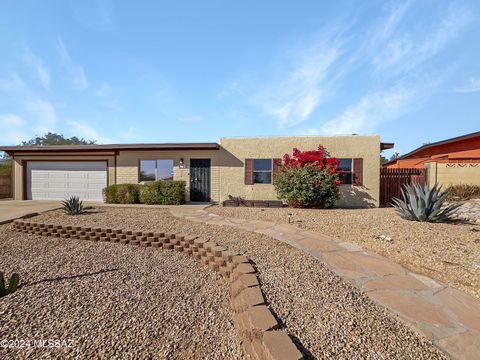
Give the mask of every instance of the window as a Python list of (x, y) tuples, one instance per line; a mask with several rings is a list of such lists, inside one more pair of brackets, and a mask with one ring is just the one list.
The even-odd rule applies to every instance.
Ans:
[(271, 184), (272, 180), (272, 159), (253, 159), (253, 184), (258, 183)]
[(173, 172), (174, 160), (140, 160), (140, 170), (139, 181), (142, 182), (150, 181), (169, 180), (173, 180)]
[(173, 180), (173, 168), (174, 164), (173, 160), (157, 160), (157, 180)]
[(338, 168), (339, 176), (340, 181), (341, 179), (342, 184), (352, 184), (352, 159), (350, 158), (348, 159), (338, 159), (340, 163), (339, 164)]
[(155, 176), (156, 165), (156, 161), (154, 160), (141, 160), (140, 163), (140, 182), (149, 181), (155, 181), (156, 175)]

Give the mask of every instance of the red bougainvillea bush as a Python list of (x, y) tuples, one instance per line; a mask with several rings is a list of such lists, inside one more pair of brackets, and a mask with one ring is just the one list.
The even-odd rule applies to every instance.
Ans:
[(332, 208), (339, 196), (339, 186), (341, 182), (339, 178), (338, 169), (339, 161), (335, 158), (330, 156), (328, 152), (321, 144), (316, 150), (305, 151), (301, 151), (294, 147), (292, 155), (286, 154), (284, 155), (282, 164), (276, 164), (280, 168), (275, 172), (274, 181), (274, 185), (278, 195), (279, 199), (285, 200), (289, 206), (295, 207), (312, 208)]

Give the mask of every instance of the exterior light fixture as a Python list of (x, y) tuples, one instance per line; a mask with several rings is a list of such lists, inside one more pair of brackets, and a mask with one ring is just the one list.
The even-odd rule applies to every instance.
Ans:
[(182, 158), (180, 158), (179, 164), (179, 168), (182, 169), (185, 167), (184, 163), (184, 159)]

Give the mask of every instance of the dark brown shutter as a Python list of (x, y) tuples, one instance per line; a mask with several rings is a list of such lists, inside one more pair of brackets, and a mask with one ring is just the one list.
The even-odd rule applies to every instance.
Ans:
[(252, 185), (253, 183), (253, 159), (245, 159), (245, 184), (248, 185)]
[(362, 186), (363, 184), (363, 159), (361, 158), (354, 158), (353, 161), (353, 184), (357, 186)]
[(277, 173), (280, 168), (282, 164), (281, 159), (279, 158), (276, 158), (272, 159), (272, 183), (275, 178), (275, 174)]

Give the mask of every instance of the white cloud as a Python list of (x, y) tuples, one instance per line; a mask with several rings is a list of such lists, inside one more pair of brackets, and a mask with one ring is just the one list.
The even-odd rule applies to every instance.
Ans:
[(400, 4), (396, 7), (392, 8), (385, 22), (381, 25), (380, 29), (376, 29), (376, 33), (379, 34), (380, 39), (388, 39), (397, 30), (400, 25), (413, 2), (412, 0), (407, 0)]
[[(412, 109), (412, 102), (417, 94), (416, 89), (401, 86), (397, 86), (386, 91), (382, 91), (369, 94), (365, 96), (357, 103), (349, 107), (337, 117), (323, 124), (318, 131), (318, 133), (325, 134), (348, 134), (368, 132), (372, 131), (380, 124), (397, 119)], [(314, 133), (315, 129), (309, 129), (309, 133)]]
[(2, 145), (16, 145), (28, 139), (28, 135), (25, 129), (26, 122), (19, 116), (15, 114), (7, 113), (9, 114), (0, 114), (0, 127), (2, 130)]
[(26, 110), (31, 114), (32, 124), (32, 128), (36, 133), (41, 134), (46, 133), (50, 131), (55, 131), (58, 120), (58, 117), (55, 108), (52, 103), (44, 100), (38, 99), (33, 99), (26, 102)]
[(24, 52), (23, 59), (24, 62), (30, 69), (40, 82), (42, 86), (46, 89), (50, 89), (50, 71), (41, 58), (35, 54), (27, 47)]
[(327, 35), (324, 40), (314, 44), (300, 51), (289, 66), (290, 70), (286, 73), (283, 72), (272, 81), (263, 86), (260, 91), (254, 95), (254, 103), (262, 107), (266, 113), (273, 116), (278, 119), (278, 123), (279, 127), (296, 125), (306, 120), (319, 105), (323, 99), (328, 88), (332, 70), (340, 54), (340, 43), (333, 39), (329, 39)]
[(201, 116), (193, 115), (192, 116), (180, 117), (178, 119), (179, 122), (186, 123), (198, 123), (202, 121), (203, 120)]
[(456, 87), (453, 91), (459, 93), (477, 92), (480, 91), (480, 78), (469, 77), (467, 84), (465, 84), (461, 86)]
[(105, 137), (98, 133), (96, 129), (91, 125), (87, 123), (74, 120), (66, 120), (67, 124), (68, 124), (73, 135), (82, 138), (82, 137), (88, 140), (94, 140), (101, 144), (106, 144), (115, 142), (109, 137)]
[(42, 100), (38, 99), (34, 99), (27, 102), (26, 107), (28, 111), (32, 114), (34, 118), (42, 124), (50, 126), (54, 126), (58, 119), (55, 108), (52, 103)]
[(375, 44), (371, 50), (375, 51), (377, 54), (373, 59), (373, 63), (377, 71), (386, 72), (390, 74), (406, 73), (418, 67), (443, 50), (473, 19), (472, 14), (466, 9), (452, 5), (448, 8), (446, 13), (443, 18), (435, 19), (430, 25), (422, 24), (422, 28), (414, 27), (405, 27), (410, 30), (400, 31), (398, 27), (409, 6), (401, 5), (392, 11), (391, 15), (387, 20), (381, 32), (383, 36), (376, 39)]
[(18, 74), (15, 72), (11, 72), (8, 76), (8, 77), (0, 79), (0, 91), (9, 92), (11, 92), (19, 90), (25, 87), (25, 84)]
[(59, 36), (58, 41), (58, 48), (61, 59), (64, 66), (71, 79), (73, 85), (75, 89), (80, 90), (86, 90), (89, 86), (89, 84), (84, 70), (82, 66), (74, 61), (71, 57), (64, 44), (62, 39)]

